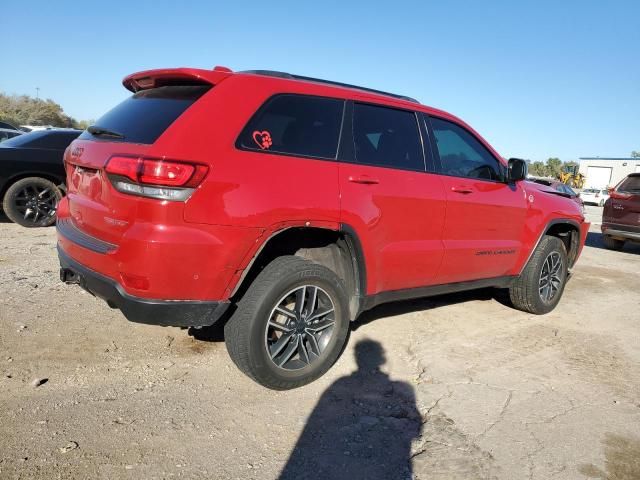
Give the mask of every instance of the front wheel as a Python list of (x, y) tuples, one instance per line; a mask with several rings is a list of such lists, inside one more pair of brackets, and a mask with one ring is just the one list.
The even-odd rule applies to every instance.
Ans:
[(231, 358), (241, 371), (265, 387), (276, 390), (287, 390), (310, 383), (324, 374), (338, 358), (347, 340), (349, 329), (348, 301), (342, 280), (327, 268), (295, 256), (286, 256), (275, 259), (257, 276), (239, 303), (237, 310), (225, 326), (225, 342)]
[(546, 314), (554, 309), (562, 296), (566, 282), (568, 270), (567, 252), (564, 243), (559, 238), (551, 236), (544, 236), (537, 247), (522, 273), (516, 280), (509, 290), (511, 302), (517, 309), (536, 314)]
[(57, 206), (62, 196), (60, 189), (52, 182), (40, 177), (29, 177), (17, 181), (8, 188), (3, 200), (3, 210), (10, 220), (25, 227), (44, 227), (52, 225), (56, 219), (56, 212)]

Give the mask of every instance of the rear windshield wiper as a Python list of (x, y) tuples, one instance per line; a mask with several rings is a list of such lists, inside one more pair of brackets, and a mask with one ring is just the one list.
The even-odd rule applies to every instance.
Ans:
[(95, 136), (102, 136), (123, 139), (125, 138), (123, 134), (100, 127), (94, 125), (88, 127), (87, 130), (90, 133)]

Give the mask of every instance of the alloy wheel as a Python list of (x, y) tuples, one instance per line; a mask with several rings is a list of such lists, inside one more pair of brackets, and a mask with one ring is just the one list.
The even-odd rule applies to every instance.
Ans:
[(333, 301), (326, 291), (316, 285), (303, 285), (290, 291), (280, 299), (270, 313), (265, 332), (265, 346), (269, 357), (274, 365), (285, 370), (298, 370), (314, 363), (320, 358), (327, 347), (332, 337), (335, 324), (335, 306)]
[(27, 184), (16, 194), (14, 202), (16, 209), (25, 220), (35, 224), (55, 215), (58, 201), (56, 192), (51, 188), (34, 184)]
[(561, 287), (563, 279), (562, 278), (563, 264), (561, 254), (553, 250), (546, 258), (540, 274), (539, 283), (539, 294), (542, 301), (548, 304), (556, 297)]

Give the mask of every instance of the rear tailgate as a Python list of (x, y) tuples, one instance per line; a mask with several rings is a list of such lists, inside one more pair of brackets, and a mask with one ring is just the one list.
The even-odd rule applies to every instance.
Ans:
[[(65, 153), (67, 172), (69, 211), (75, 225), (84, 232), (101, 240), (117, 245), (124, 234), (135, 222), (160, 220), (171, 221), (171, 218), (157, 219), (149, 215), (176, 216), (176, 221), (182, 217), (183, 202), (166, 202), (117, 191), (104, 169), (111, 157), (163, 157), (153, 150), (153, 144), (183, 113), (211, 88), (210, 84), (195, 83), (193, 78), (189, 81), (182, 77), (173, 78), (163, 71), (162, 81), (153, 82), (147, 73), (140, 81), (149, 88), (141, 90), (109, 111), (75, 141)], [(131, 88), (131, 77), (126, 77), (125, 85)]]
[(633, 174), (622, 180), (610, 195), (610, 198), (603, 213), (603, 221), (616, 225), (630, 227), (629, 231), (636, 231), (640, 232), (640, 175)]
[(131, 222), (135, 220), (139, 201), (138, 197), (123, 194), (116, 191), (111, 185), (104, 170), (104, 166), (112, 155), (122, 153), (129, 155), (143, 155), (149, 150), (149, 145), (123, 144), (85, 140), (76, 140), (65, 154), (65, 162), (67, 169), (67, 195), (70, 215), (75, 225), (87, 234), (117, 245), (119, 240)]

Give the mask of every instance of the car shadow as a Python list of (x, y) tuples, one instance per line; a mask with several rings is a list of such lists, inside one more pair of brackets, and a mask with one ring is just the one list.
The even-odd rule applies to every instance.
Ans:
[(414, 388), (406, 382), (392, 380), (379, 368), (386, 362), (385, 353), (380, 343), (370, 340), (362, 340), (355, 345), (355, 353), (358, 369), (351, 374), (338, 379), (325, 390), (309, 417), (302, 432), (279, 477), (280, 480), (325, 479), (412, 479), (411, 448), (412, 440), (420, 436), (422, 428), (422, 419), (416, 405)]
[[(603, 239), (603, 234), (599, 232), (588, 232), (587, 237), (585, 242), (585, 246), (601, 249), (608, 249), (604, 246)], [(621, 251), (627, 253), (640, 254), (640, 243), (638, 243), (627, 241)]]
[(12, 221), (2, 212), (0, 212), (0, 223), (12, 223)]
[(439, 307), (467, 302), (475, 300), (489, 301), (494, 300), (504, 305), (511, 307), (508, 290), (496, 288), (485, 288), (416, 299), (383, 304), (361, 314), (358, 318), (352, 325), (352, 330), (356, 330), (373, 321), (383, 318), (401, 315), (409, 313), (433, 309)]
[[(511, 306), (507, 289), (485, 288), (462, 292), (395, 302), (383, 304), (361, 314), (351, 325), (351, 330), (355, 331), (371, 322), (382, 318), (396, 316), (419, 311), (429, 310), (434, 308), (477, 300), (489, 301), (494, 300), (506, 306)], [(190, 327), (187, 331), (188, 335), (197, 340), (209, 342), (224, 342), (224, 326), (233, 313), (235, 307), (231, 307), (214, 325), (203, 327)]]

